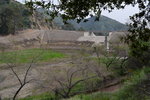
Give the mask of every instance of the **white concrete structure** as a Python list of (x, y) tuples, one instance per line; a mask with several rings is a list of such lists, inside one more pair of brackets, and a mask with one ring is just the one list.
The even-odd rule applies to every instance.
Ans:
[(104, 32), (106, 33), (102, 32), (82, 32), (72, 31), (56, 30), (52, 30), (50, 31), (46, 31), (40, 32), (43, 34), (41, 35), (40, 36), (40, 37), (43, 42), (56, 41), (69, 41), (67, 42), (71, 41), (69, 42), (74, 41), (81, 41), (79, 42), (85, 41), (94, 42), (93, 46), (96, 45), (105, 45), (105, 46), (108, 51), (110, 47), (110, 43), (116, 43), (120, 42), (120, 37), (125, 36), (127, 32)]
[[(109, 32), (105, 33), (99, 32), (84, 32), (84, 36), (79, 37), (78, 40), (79, 41), (90, 41), (94, 42), (94, 45), (105, 45), (105, 46), (108, 51), (110, 47), (108, 46), (110, 46), (110, 42), (116, 42), (120, 41), (120, 38), (126, 35), (127, 32)], [(96, 34), (96, 33), (100, 33), (101, 34)]]
[(93, 37), (97, 36), (92, 32), (84, 32), (84, 37), (91, 36), (95, 36)]
[(89, 41), (94, 42), (94, 45), (104, 45), (108, 48), (106, 49), (109, 49), (108, 43), (107, 36), (101, 35), (97, 35), (93, 32), (84, 32), (84, 36), (80, 36), (82, 37), (78, 38), (78, 41)]
[(105, 41), (105, 36), (89, 36), (85, 35), (87, 36), (82, 36), (78, 38), (78, 41), (91, 41), (97, 44), (102, 43), (102, 45)]

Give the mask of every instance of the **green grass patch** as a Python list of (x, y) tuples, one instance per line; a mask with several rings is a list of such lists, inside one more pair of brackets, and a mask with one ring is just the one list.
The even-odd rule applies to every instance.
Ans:
[(72, 98), (68, 99), (62, 99), (65, 100), (112, 100), (110, 99), (111, 97), (111, 93), (107, 93), (97, 92), (98, 93), (94, 93), (85, 95), (78, 95)]
[(24, 50), (20, 50), (8, 52), (1, 52), (0, 55), (0, 63), (27, 63), (32, 61), (33, 60), (37, 62), (46, 62), (56, 59), (60, 58), (64, 58), (65, 56), (64, 54), (59, 52), (53, 51), (49, 49), (26, 49)]
[(55, 99), (54, 94), (48, 93), (44, 93), (39, 95), (33, 96), (32, 96), (20, 99), (18, 100), (55, 100), (54, 97)]

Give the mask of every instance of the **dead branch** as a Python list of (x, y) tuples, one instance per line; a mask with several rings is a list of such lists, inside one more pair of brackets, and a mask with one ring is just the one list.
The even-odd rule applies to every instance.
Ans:
[(29, 65), (26, 71), (25, 70), (25, 74), (22, 81), (21, 77), (19, 77), (19, 75), (14, 69), (14, 67), (17, 67), (16, 63), (11, 63), (13, 62), (9, 63), (6, 63), (6, 64), (8, 67), (8, 69), (9, 67), (17, 79), (20, 85), (20, 86), (15, 93), (13, 97), (13, 100), (16, 100), (16, 98), (19, 93), (24, 86), (34, 80), (32, 79), (27, 81), (27, 77), (29, 73), (29, 72), (31, 69), (34, 63), (35, 64), (38, 60), (38, 59), (42, 53), (39, 53), (37, 56), (33, 57), (31, 61), (28, 65)]
[(63, 98), (67, 98), (71, 96), (71, 92), (75, 86), (79, 85), (78, 84), (87, 80), (90, 79), (97, 77), (98, 76), (93, 76), (85, 78), (77, 79), (79, 80), (74, 81), (74, 79), (77, 73), (81, 72), (85, 70), (87, 70), (87, 68), (79, 69), (74, 70), (76, 71), (71, 72), (72, 70), (72, 68), (68, 70), (67, 73), (67, 79), (66, 80), (68, 81), (60, 81), (59, 79), (55, 79), (55, 81), (60, 85), (59, 89), (58, 87), (52, 90), (54, 91), (56, 95), (59, 95), (63, 97)]

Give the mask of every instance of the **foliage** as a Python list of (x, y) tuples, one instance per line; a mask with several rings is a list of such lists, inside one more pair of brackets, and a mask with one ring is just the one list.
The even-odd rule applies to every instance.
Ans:
[[(150, 71), (150, 70), (149, 68), (145, 68), (142, 70), (138, 70), (133, 73), (133, 75), (129, 78), (128, 79), (125, 84), (125, 85), (121, 90), (116, 93), (116, 95), (115, 99), (118, 100), (148, 100), (148, 98), (150, 98), (149, 96), (144, 93), (140, 92), (142, 91), (140, 86), (138, 85), (145, 85), (141, 83), (145, 80), (148, 80), (149, 75)], [(147, 88), (146, 86), (145, 89)]]
[(95, 93), (88, 95), (79, 95), (72, 98), (66, 100), (111, 100), (110, 97), (111, 97), (111, 93), (105, 93), (97, 92), (99, 93)]
[(44, 93), (39, 95), (33, 96), (31, 96), (24, 98), (18, 100), (55, 100), (55, 98), (54, 94), (50, 93)]
[(17, 31), (15, 30), (20, 30), (25, 28), (29, 28), (30, 26), (30, 22), (31, 24), (29, 17), (30, 15), (28, 10), (22, 5), (16, 2), (9, 1), (6, 3), (5, 3), (2, 1), (1, 0), (0, 7), (0, 35), (4, 35), (13, 34)]
[[(78, 59), (79, 60), (75, 60), (77, 59), (73, 60), (71, 64), (71, 68), (67, 69), (66, 73), (65, 73), (64, 77), (56, 76), (55, 77), (55, 82), (59, 85), (57, 86), (53, 89), (53, 90), (56, 95), (61, 97), (64, 98), (69, 98), (69, 97), (84, 91), (86, 91), (90, 88), (86, 89), (87, 84), (88, 85), (92, 85), (93, 82), (92, 81), (90, 82), (89, 80), (97, 78), (97, 75), (93, 74), (95, 75), (92, 75), (88, 73), (89, 69), (87, 65), (81, 64), (84, 62)], [(85, 83), (88, 81), (88, 84)], [(79, 58), (82, 59), (84, 58)], [(73, 57), (72, 59), (74, 59)]]
[(150, 55), (150, 1), (147, 1), (145, 4), (144, 1), (140, 0), (138, 0), (137, 3), (139, 3), (140, 12), (129, 18), (132, 20), (132, 23), (129, 24), (130, 29), (128, 30), (133, 34), (128, 34), (126, 38), (125, 37), (125, 42), (129, 44), (130, 48), (130, 52), (131, 56), (135, 57), (143, 66), (149, 66), (150, 62), (150, 57), (149, 59)]
[(140, 83), (141, 85), (144, 80), (148, 80), (148, 76), (146, 76), (150, 73), (150, 69), (148, 68), (144, 68), (146, 69), (140, 70), (135, 71), (133, 75), (132, 74), (125, 83), (125, 86), (120, 89), (119, 91), (112, 93), (99, 92), (91, 94), (87, 94), (83, 95), (85, 94), (78, 95), (72, 98), (66, 100), (149, 100), (150, 98), (150, 96), (148, 95), (146, 95), (140, 92), (143, 90), (140, 90), (139, 85)]
[[(149, 3), (149, 1), (147, 0), (60, 0), (59, 3), (60, 4), (54, 4), (52, 0), (48, 1), (47, 2), (42, 0), (41, 1), (37, 1), (29, 0), (31, 1), (27, 1), (26, 4), (32, 10), (34, 10), (34, 8), (40, 7), (51, 10), (52, 13), (50, 15), (54, 17), (57, 16), (58, 12), (62, 11), (63, 13), (61, 15), (64, 20), (73, 19), (77, 18), (77, 19), (79, 22), (86, 17), (90, 15), (93, 16), (91, 12), (94, 12), (97, 16), (97, 18), (95, 20), (99, 20), (97, 19), (98, 17), (99, 19), (100, 14), (103, 9), (106, 10), (111, 11), (115, 8), (119, 9), (123, 8), (127, 5), (131, 5), (130, 4), (134, 6), (136, 4), (138, 4), (140, 9), (144, 9), (146, 8), (145, 5), (148, 5)], [(84, 20), (85, 22), (88, 20)], [(143, 6), (144, 4), (144, 7)]]
[(140, 62), (140, 65), (147, 66), (149, 66), (150, 64), (150, 29), (142, 29), (138, 28), (140, 29), (134, 29), (130, 31), (132, 31), (132, 35), (128, 35), (126, 39), (126, 41), (129, 45), (130, 49), (130, 55), (137, 59), (137, 62)]
[(38, 61), (41, 62), (45, 62), (59, 58), (61, 58), (65, 57), (65, 55), (61, 53), (50, 50), (38, 49), (27, 49), (25, 50), (20, 50), (8, 52), (1, 52), (0, 55), (1, 55), (0, 58), (0, 60), (1, 58), (0, 63), (15, 63), (13, 62), (18, 63), (26, 63), (32, 61), (30, 60), (37, 56), (39, 56)]
[(117, 45), (117, 46), (113, 44), (111, 44), (111, 47), (109, 51), (107, 51), (105, 47), (101, 46), (98, 46), (94, 47), (94, 50), (97, 56), (97, 60), (98, 60), (100, 66), (103, 65), (108, 69), (106, 70), (110, 70), (114, 72), (114, 74), (120, 75), (124, 75), (127, 74), (127, 68), (126, 70), (127, 65), (126, 65), (128, 61), (128, 54), (124, 52), (127, 52), (127, 47), (125, 48), (124, 49), (125, 45), (121, 44), (123, 45)]
[(62, 26), (63, 31), (64, 30), (76, 30), (72, 24), (68, 23)]
[(9, 0), (1, 0), (0, 2), (0, 6), (2, 4), (7, 4), (11, 1)]

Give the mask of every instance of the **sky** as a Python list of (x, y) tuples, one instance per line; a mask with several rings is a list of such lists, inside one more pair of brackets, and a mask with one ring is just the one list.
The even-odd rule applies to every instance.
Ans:
[[(113, 11), (109, 13), (108, 11), (102, 11), (102, 15), (106, 16), (113, 19), (125, 24), (125, 23), (129, 22), (129, 16), (131, 16), (136, 13), (140, 11), (139, 10), (137, 6), (133, 7), (131, 6), (127, 6), (123, 9), (117, 10), (113, 10)], [(16, 0), (23, 3), (25, 0)], [(54, 0), (55, 2), (58, 0)]]

